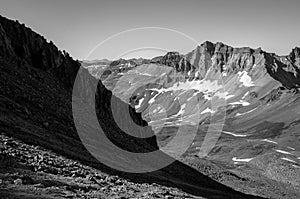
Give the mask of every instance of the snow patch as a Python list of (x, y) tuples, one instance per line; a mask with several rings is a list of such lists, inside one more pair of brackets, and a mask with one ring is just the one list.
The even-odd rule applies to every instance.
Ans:
[(249, 162), (255, 158), (248, 158), (240, 159), (236, 157), (233, 157), (232, 160), (238, 162)]
[(279, 144), (277, 142), (267, 139), (263, 139), (262, 141), (271, 143), (275, 144)]
[(166, 111), (164, 107), (162, 107), (159, 111), (158, 113), (164, 113)]
[(207, 108), (204, 110), (199, 114), (210, 113), (214, 113), (216, 112), (210, 109), (211, 108)]
[(245, 87), (249, 87), (254, 86), (254, 83), (252, 82), (252, 78), (250, 77), (246, 71), (241, 71), (243, 72), (238, 72), (240, 82), (242, 82)]
[(291, 150), (295, 150), (295, 148), (287, 146), (287, 148)]
[(279, 152), (280, 153), (284, 154), (293, 155), (289, 152), (285, 151), (276, 149), (275, 151)]
[(223, 133), (231, 135), (237, 137), (247, 137), (247, 135), (240, 134), (236, 134), (231, 132), (223, 131)]
[(230, 94), (226, 91), (227, 92), (219, 92), (218, 90), (217, 94), (216, 92), (214, 96), (218, 96), (217, 97), (226, 99), (226, 100), (235, 96), (236, 95), (228, 95)]
[(152, 113), (156, 113), (160, 110), (158, 107), (156, 108), (152, 111)]
[(194, 96), (190, 97), (187, 99), (187, 102), (191, 100), (193, 97)]
[(242, 99), (243, 101), (250, 92), (249, 91), (247, 92), (243, 95)]
[(280, 158), (283, 160), (295, 163), (297, 163), (297, 162), (288, 158), (282, 157), (284, 158)]
[(251, 110), (243, 113), (237, 113), (236, 116), (239, 116), (247, 114), (253, 112), (255, 110), (256, 110), (256, 108)]
[(154, 95), (148, 102), (150, 104), (154, 103), (155, 102), (155, 98), (161, 93), (158, 93)]
[(209, 100), (211, 100), (211, 96), (207, 94), (205, 94), (204, 97), (204, 99)]
[(182, 104), (184, 105), (181, 105), (181, 108), (177, 114), (180, 115), (184, 113), (185, 111), (186, 104)]
[(136, 106), (135, 104), (135, 109), (136, 109), (140, 108), (142, 103), (144, 100), (144, 98), (140, 98), (142, 99), (139, 99), (139, 102)]
[(182, 82), (178, 82), (168, 88), (163, 88), (159, 89), (153, 88), (150, 90), (156, 91), (161, 93), (164, 92), (173, 91), (178, 91), (185, 90), (183, 91), (192, 90), (196, 90), (196, 91), (204, 93), (204, 95), (211, 94), (213, 95), (213, 93), (220, 98), (224, 98), (226, 99), (234, 96), (232, 95), (228, 96), (228, 92), (220, 92), (219, 89), (220, 91), (223, 87), (224, 86), (220, 84), (219, 85), (217, 80), (212, 81), (203, 79), (204, 80), (195, 80)]
[(250, 104), (250, 103), (246, 101), (241, 100), (238, 102), (234, 102), (228, 104), (234, 105), (236, 105), (249, 106)]
[(200, 92), (195, 92), (192, 96), (187, 99), (187, 101), (190, 101), (193, 97), (198, 96), (196, 95)]
[(177, 112), (179, 113), (175, 113), (177, 114), (171, 116), (170, 118), (176, 117), (182, 115), (185, 111), (186, 104), (182, 104), (184, 105), (181, 105), (181, 109)]
[(196, 71), (195, 76), (195, 78), (198, 78), (200, 76), (200, 72), (198, 71)]

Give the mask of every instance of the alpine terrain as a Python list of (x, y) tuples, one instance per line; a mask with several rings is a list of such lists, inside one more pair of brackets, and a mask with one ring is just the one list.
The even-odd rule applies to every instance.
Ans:
[[(300, 197), (300, 110), (300, 48), (294, 48), (289, 55), (281, 56), (266, 52), (262, 49), (242, 48), (235, 48), (222, 43), (205, 42), (185, 55), (175, 52), (150, 59), (89, 60), (75, 61), (67, 52), (59, 50), (54, 44), (21, 23), (0, 16), (0, 149), (0, 198), (209, 198), (216, 199), (237, 198), (279, 198), (296, 199)], [(131, 158), (130, 153), (122, 153), (104, 141), (106, 139), (123, 151), (140, 154), (157, 151), (153, 159)], [(163, 161), (171, 161), (164, 167), (154, 170)], [(134, 172), (138, 169), (145, 169), (146, 172)], [(99, 125), (104, 133), (100, 134)]]

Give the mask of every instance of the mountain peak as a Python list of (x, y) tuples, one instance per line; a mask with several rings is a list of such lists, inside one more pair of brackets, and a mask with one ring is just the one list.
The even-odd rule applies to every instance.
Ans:
[(261, 48), (253, 49), (249, 47), (233, 47), (222, 42), (218, 42), (214, 43), (209, 41), (206, 41), (201, 44), (201, 45), (196, 48), (199, 49), (202, 47), (202, 51), (205, 51), (211, 54), (211, 55), (217, 53), (258, 53), (262, 52), (262, 50)]
[(209, 41), (206, 41), (200, 45), (200, 49), (202, 46), (202, 50), (200, 51), (205, 51), (211, 54), (212, 54), (214, 53), (216, 44), (213, 43)]
[(199, 46), (201, 46), (205, 47), (209, 46), (213, 46), (216, 45), (212, 42), (210, 41), (206, 41), (204, 42)]
[(296, 46), (297, 47), (293, 48), (289, 56), (293, 59), (291, 60), (295, 60), (296, 58), (300, 58), (300, 48)]

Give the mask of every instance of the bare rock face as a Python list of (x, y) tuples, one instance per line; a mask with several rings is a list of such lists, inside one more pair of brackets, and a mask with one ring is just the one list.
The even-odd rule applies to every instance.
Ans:
[(296, 48), (292, 49), (292, 51), (289, 55), (289, 56), (291, 60), (291, 61), (296, 62), (294, 61), (299, 61), (300, 57), (300, 48), (298, 47), (294, 47)]
[(181, 55), (177, 52), (169, 52), (164, 56), (153, 58), (152, 63), (162, 64), (173, 68), (178, 72), (186, 74), (186, 78), (193, 79), (193, 78), (202, 79), (206, 77), (211, 71), (225, 73), (227, 75), (235, 74), (242, 71), (246, 71), (254, 75), (266, 73), (276, 80), (282, 83), (282, 85), (288, 88), (298, 88), (300, 84), (299, 72), (300, 66), (300, 48), (296, 47), (292, 51), (288, 56), (279, 56), (272, 53), (264, 52), (261, 48), (255, 49), (251, 49), (250, 47), (234, 48), (220, 42), (214, 43), (207, 41), (196, 47), (197, 48), (185, 55)]
[(177, 52), (168, 52), (165, 56), (161, 57), (157, 57), (152, 59), (151, 62), (153, 63), (162, 64), (173, 68), (178, 72), (185, 73), (189, 73), (187, 72), (192, 71), (195, 69), (186, 59), (183, 55), (181, 55)]
[(9, 61), (17, 63), (21, 67), (28, 66), (32, 67), (46, 71), (52, 72), (62, 80), (66, 86), (70, 88), (73, 84), (72, 80), (74, 80), (78, 69), (80, 66), (79, 62), (75, 61), (65, 52), (61, 52), (51, 41), (49, 42), (43, 37), (32, 31), (23, 24), (10, 20), (0, 16), (0, 59)]
[(289, 55), (288, 57), (291, 62), (294, 63), (294, 64), (299, 70), (300, 66), (300, 49), (299, 47), (295, 47)]
[(263, 55), (261, 53), (261, 49), (257, 49), (255, 50), (248, 47), (240, 48), (234, 48), (219, 42), (215, 44), (210, 42), (205, 42), (199, 46), (194, 50), (186, 55), (190, 63), (195, 67), (198, 74), (197, 74), (202, 80), (206, 76), (208, 71), (211, 70), (217, 71), (228, 74), (236, 73), (240, 71), (246, 70), (247, 71), (251, 70), (254, 65), (261, 64)]

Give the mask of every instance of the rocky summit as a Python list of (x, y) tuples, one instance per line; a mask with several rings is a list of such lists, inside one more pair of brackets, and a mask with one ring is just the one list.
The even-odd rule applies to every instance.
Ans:
[[(59, 50), (54, 44), (19, 22), (0, 17), (0, 130), (0, 197), (9, 198), (210, 198), (214, 199), (221, 198), (300, 198), (300, 161), (299, 134), (299, 75), (300, 51), (296, 46), (288, 56), (280, 56), (257, 49), (231, 47), (222, 43), (205, 42), (184, 56), (174, 51), (152, 59), (86, 60), (81, 61), (73, 60), (67, 52)], [(95, 113), (97, 121), (107, 139), (124, 151), (135, 153), (144, 153), (159, 151), (154, 161), (132, 157), (114, 150), (101, 139), (90, 139), (100, 136), (99, 129), (90, 116)], [(146, 168), (154, 168), (165, 160), (170, 160), (171, 164), (153, 171), (142, 173), (135, 173), (132, 169), (141, 164)], [(78, 133), (78, 125), (85, 130), (83, 135)], [(137, 137), (147, 133), (148, 137)], [(92, 153), (101, 147), (98, 153)]]

